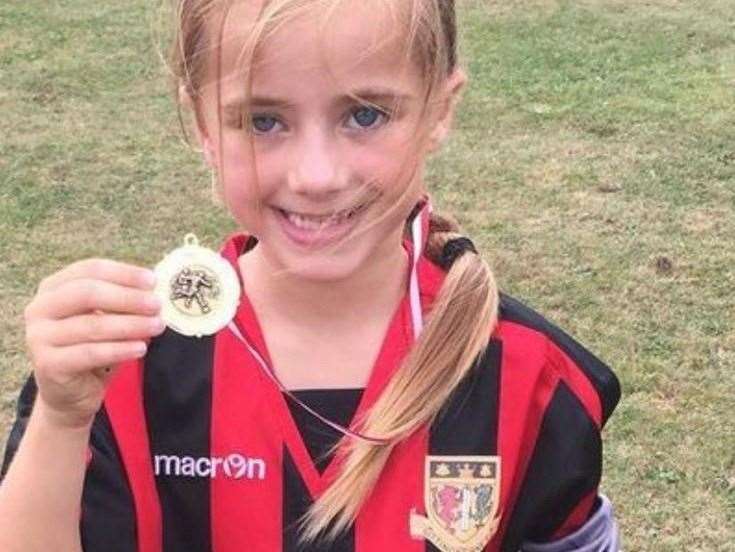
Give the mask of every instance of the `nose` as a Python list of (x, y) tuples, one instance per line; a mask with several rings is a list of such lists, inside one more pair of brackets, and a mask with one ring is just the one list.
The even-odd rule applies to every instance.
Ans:
[(317, 127), (303, 130), (293, 147), (289, 173), (289, 186), (293, 192), (313, 196), (329, 196), (345, 187), (344, 173), (340, 166), (338, 150), (335, 137), (331, 136), (329, 132)]

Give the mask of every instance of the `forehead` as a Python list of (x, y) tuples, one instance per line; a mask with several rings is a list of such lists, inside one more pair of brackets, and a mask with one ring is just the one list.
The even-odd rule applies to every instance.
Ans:
[[(407, 2), (393, 2), (356, 0), (291, 2), (298, 5), (279, 14), (262, 24), (258, 17), (263, 2), (251, 1), (234, 3), (226, 16), (221, 33), (221, 75), (226, 89), (241, 85), (246, 77), (252, 78), (253, 91), (260, 87), (298, 88), (306, 93), (305, 87), (317, 84), (351, 88), (366, 84), (400, 84), (404, 87), (420, 87), (422, 83), (415, 64), (409, 62), (406, 35), (406, 15), (398, 9)], [(254, 58), (248, 54), (254, 45)]]

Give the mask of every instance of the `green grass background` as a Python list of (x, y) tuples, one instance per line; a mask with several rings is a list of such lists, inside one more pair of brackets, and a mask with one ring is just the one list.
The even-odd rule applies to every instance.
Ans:
[[(622, 381), (624, 397), (606, 430), (604, 491), (615, 501), (626, 550), (679, 551), (734, 551), (735, 545), (735, 4), (734, 0), (519, 0), (492, 1), (466, 0), (461, 3), (463, 58), (471, 77), (453, 139), (430, 167), (430, 185), (440, 209), (455, 214), (495, 267), (502, 287), (552, 318), (614, 367)], [(0, 317), (0, 431), (7, 433), (18, 390), (30, 367), (24, 353), (22, 311), (42, 277), (79, 258), (100, 255), (151, 266), (189, 230), (214, 247), (235, 226), (210, 200), (209, 177), (198, 156), (184, 146), (157, 49), (162, 28), (156, 4), (139, 0), (4, 0), (0, 5)]]

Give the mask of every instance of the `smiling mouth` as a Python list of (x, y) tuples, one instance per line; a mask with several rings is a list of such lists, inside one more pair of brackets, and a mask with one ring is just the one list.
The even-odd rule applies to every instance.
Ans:
[(335, 213), (324, 215), (311, 215), (290, 211), (277, 207), (276, 208), (281, 214), (293, 224), (298, 227), (307, 230), (318, 230), (341, 224), (353, 218), (358, 214), (365, 210), (373, 201), (369, 201), (352, 208), (345, 209)]

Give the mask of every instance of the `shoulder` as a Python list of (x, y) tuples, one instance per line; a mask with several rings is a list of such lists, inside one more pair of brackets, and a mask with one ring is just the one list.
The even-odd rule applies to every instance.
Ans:
[(517, 549), (523, 541), (543, 542), (561, 537), (582, 526), (588, 518), (595, 502), (602, 473), (602, 443), (600, 430), (618, 403), (620, 396), (620, 384), (612, 369), (574, 338), (543, 316), (509, 295), (501, 294), (498, 323), (489, 340), (501, 351), (501, 418), (506, 424), (500, 449), (505, 450), (508, 470), (517, 469), (520, 476), (504, 539), (509, 549)]
[(578, 341), (539, 313), (509, 295), (501, 293), (498, 323), (490, 338), (500, 342), (503, 350), (504, 363), (511, 369), (535, 372), (541, 377), (549, 378), (564, 384), (581, 403), (598, 426), (602, 426), (612, 413), (620, 398), (620, 383), (612, 369)]

